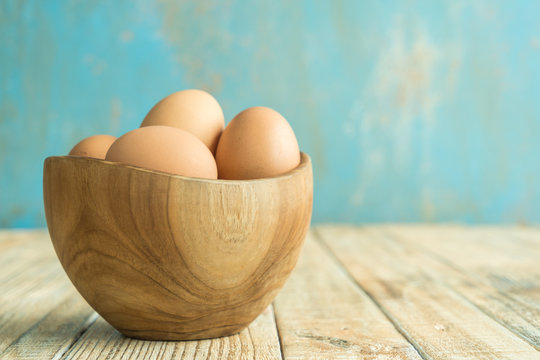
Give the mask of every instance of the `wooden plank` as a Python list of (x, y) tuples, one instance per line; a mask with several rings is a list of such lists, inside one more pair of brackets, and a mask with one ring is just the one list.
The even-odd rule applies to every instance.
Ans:
[(422, 251), (448, 267), (448, 271), (454, 270), (454, 276), (440, 278), (485, 313), (540, 350), (540, 269), (536, 252), (540, 245), (540, 234), (516, 228), (486, 227), (465, 228), (454, 226), (445, 228), (443, 232), (436, 228), (400, 225), (387, 227), (383, 230), (418, 251)]
[(126, 338), (114, 329), (101, 318), (96, 321), (64, 355), (62, 359), (99, 359), (106, 358), (110, 360), (117, 359), (218, 359), (226, 358), (233, 359), (281, 359), (279, 344), (272, 307), (270, 306), (246, 329), (240, 333), (232, 336), (220, 338), (196, 341), (177, 341), (173, 342), (155, 341), (148, 341)]
[[(57, 260), (46, 232), (30, 232), (18, 237), (16, 241), (9, 241), (9, 237), (4, 237), (2, 241), (11, 243), (0, 256), (0, 266), (3, 260), (10, 263), (10, 277), (0, 284), (0, 359), (101, 358), (104, 353), (111, 359), (136, 357), (145, 359), (166, 358), (178, 358), (179, 353), (182, 359), (215, 359), (224, 357), (248, 359), (277, 359), (281, 358), (278, 336), (272, 308), (268, 308), (249, 328), (232, 337), (201, 341), (183, 342), (155, 342), (136, 340), (123, 337), (92, 310), (72, 286)], [(13, 258), (20, 261), (12, 262), (6, 261)]]
[(0, 356), (3, 360), (18, 359), (57, 359), (61, 357), (79, 336), (97, 318), (97, 314), (91, 309), (78, 293), (73, 293), (52, 311), (39, 320), (27, 331), (9, 346)]
[(356, 285), (339, 265), (313, 240), (313, 236), (310, 231), (298, 264), (284, 288), (274, 302), (276, 317), (285, 359), (420, 359), (419, 355), (376, 306)]
[(36, 277), (35, 282), (32, 286), (28, 286), (24, 291), (14, 291), (10, 293), (3, 293), (0, 305), (1, 310), (0, 317), (0, 353), (21, 335), (61, 302), (65, 297), (74, 292), (74, 290), (71, 285), (67, 283), (63, 276), (54, 273), (49, 274), (45, 277)]
[[(70, 294), (76, 292), (64, 273), (54, 254), (50, 241), (46, 232), (29, 232), (30, 243), (25, 241), (20, 242), (20, 255), (17, 267), (18, 271), (9, 279), (4, 279), (0, 284), (0, 354), (4, 351), (21, 336), (30, 329), (59, 304)], [(27, 255), (28, 253), (39, 254), (40, 257)], [(4, 254), (0, 254), (0, 262), (5, 259)]]
[[(375, 226), (362, 229), (325, 227), (319, 228), (320, 242), (314, 242), (310, 234), (296, 270), (275, 302), (277, 319), (285, 358), (382, 358), (420, 358), (417, 352), (399, 333), (387, 318), (415, 345), (424, 358), (499, 358), (538, 359), (540, 353), (532, 347), (538, 347), (540, 335), (540, 268), (537, 261), (540, 250), (540, 233), (539, 229), (484, 227), (465, 228), (458, 226)], [(272, 359), (281, 357), (272, 308), (242, 333), (228, 338), (187, 342), (150, 342), (125, 338), (100, 318), (91, 310), (75, 291), (57, 261), (46, 232), (18, 232), (14, 240), (0, 231), (0, 323), (0, 358), (79, 358), (142, 359), (167, 358), (195, 359), (236, 358)]]
[[(530, 231), (517, 227), (483, 226), (466, 227), (455, 225), (436, 226), (416, 225), (389, 225), (377, 227), (382, 231), (386, 231), (403, 239), (441, 254), (446, 258), (451, 257), (453, 263), (463, 268), (473, 268), (477, 271), (498, 269), (502, 266), (511, 267), (513, 271), (523, 269), (527, 272), (540, 255), (540, 232)], [(540, 270), (540, 266), (536, 266), (535, 270)]]
[(320, 227), (318, 231), (320, 239), (345, 266), (353, 278), (379, 305), (394, 323), (426, 358), (443, 359), (540, 359), (540, 353), (527, 343), (473, 305), (441, 279), (456, 277), (456, 271), (423, 253), (418, 251), (375, 227), (364, 229), (348, 227)]
[(36, 239), (42, 239), (46, 237), (48, 238), (48, 231), (43, 229), (37, 230), (0, 230), (0, 256), (6, 251), (4, 250), (15, 247), (19, 247), (23, 245), (35, 242)]
[[(53, 275), (57, 276), (63, 273), (61, 266), (56, 258), (47, 256), (48, 250), (38, 248), (31, 248), (21, 249), (16, 252), (10, 250), (7, 252), (14, 257), (12, 259), (6, 256), (0, 256), (0, 267), (6, 271), (0, 272), (0, 288), (2, 292), (0, 295), (0, 303), (13, 297), (19, 296), (29, 288), (41, 284), (37, 281)], [(33, 252), (38, 254), (32, 256), (26, 255), (27, 252)], [(67, 276), (64, 276), (67, 281)]]
[(52, 261), (56, 259), (52, 245), (46, 232), (42, 231), (14, 231), (12, 238), (7, 235), (11, 232), (5, 231), (0, 231), (0, 284), (3, 284), (2, 287), (6, 286), (5, 282), (32, 266), (36, 266), (36, 263)]

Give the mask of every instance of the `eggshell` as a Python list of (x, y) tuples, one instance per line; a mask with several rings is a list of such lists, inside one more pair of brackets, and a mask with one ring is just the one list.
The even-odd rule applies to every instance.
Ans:
[(227, 125), (220, 139), (216, 152), (216, 160), (220, 179), (252, 179), (276, 176), (287, 172), (297, 167), (300, 162), (300, 153), (298, 143), (292, 128), (284, 117), (274, 110), (264, 107), (252, 107), (241, 112)]
[(192, 177), (217, 179), (217, 170), (215, 161), (209, 149), (197, 138), (189, 132), (177, 128), (166, 126), (147, 126), (130, 131), (117, 139), (111, 146), (106, 156), (106, 160), (120, 162), (167, 173)]
[(108, 150), (113, 142), (116, 140), (116, 137), (109, 135), (95, 135), (84, 139), (75, 145), (70, 152), (69, 155), (90, 157), (93, 158), (104, 159)]
[(177, 92), (170, 95), (163, 99), (153, 107), (142, 122), (141, 127), (157, 125), (165, 125), (180, 128), (193, 134), (197, 137), (214, 153), (216, 148), (219, 137), (224, 127), (224, 117), (223, 112), (219, 104), (215, 98), (207, 92), (200, 90), (191, 89)]

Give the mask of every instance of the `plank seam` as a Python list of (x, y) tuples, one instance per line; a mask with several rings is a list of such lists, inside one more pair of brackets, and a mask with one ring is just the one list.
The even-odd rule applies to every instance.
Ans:
[(68, 299), (69, 295), (65, 295), (59, 302), (44, 315), (38, 320), (28, 328), (9, 344), (0, 354), (1, 355), (3, 355), (9, 351), (11, 347), (20, 342), (23, 337), (34, 329), (52, 313), (57, 307)]
[(281, 358), (283, 360), (285, 359), (284, 355), (284, 351), (283, 344), (280, 331), (278, 324), (278, 322), (276, 310), (274, 305), (272, 302), (272, 309), (274, 320), (274, 322), (276, 329), (279, 345)]
[(344, 270), (345, 276), (355, 284), (356, 284), (359, 290), (366, 295), (390, 322), (396, 330), (399, 333), (408, 341), (422, 359), (427, 360), (433, 360), (429, 355), (425, 353), (421, 347), (405, 329), (400, 325), (398, 320), (374, 298), (374, 296), (361, 286), (361, 285), (354, 277), (342, 261), (337, 256), (334, 252), (326, 243), (316, 226), (313, 230), (314, 239), (337, 265)]
[[(537, 344), (532, 343), (525, 337), (511, 328), (507, 327), (505, 323), (495, 318), (489, 313), (484, 310), (478, 306), (463, 294), (457, 290), (446, 284), (445, 285), (447, 289), (448, 289), (458, 296), (463, 300), (485, 315), (492, 320), (493, 320), (507, 330), (524, 342), (529, 345), (535, 350), (540, 352), (540, 348), (535, 345)], [(522, 319), (527, 320), (518, 314)]]
[(73, 347), (83, 335), (97, 319), (99, 317), (97, 313), (94, 311), (86, 320), (83, 326), (73, 339), (71, 343), (58, 355), (54, 357), (53, 356), (53, 360), (60, 359), (62, 359)]
[[(492, 320), (499, 324), (514, 335), (535, 349), (540, 352), (540, 347), (535, 343), (531, 342), (531, 340), (508, 326), (502, 321), (498, 319), (477, 305), (464, 294), (446, 282), (443, 282), (445, 287)], [(430, 256), (441, 264), (450, 268), (468, 279), (472, 279), (477, 283), (490, 286), (489, 282), (484, 281), (473, 274), (468, 274), (467, 271), (436, 253), (425, 247), (416, 243), (409, 243), (409, 245)], [(517, 303), (528, 308), (528, 305), (523, 303), (517, 299), (496, 289), (495, 289), (500, 296)], [(401, 237), (394, 230), (384, 230), (380, 232), (385, 236), (395, 239)], [(518, 316), (527, 322), (527, 319), (520, 314), (516, 312), (516, 316)]]
[(257, 359), (257, 353), (255, 344), (251, 331), (250, 327), (248, 325), (247, 329), (249, 336), (249, 337), (253, 351), (253, 358), (256, 359)]

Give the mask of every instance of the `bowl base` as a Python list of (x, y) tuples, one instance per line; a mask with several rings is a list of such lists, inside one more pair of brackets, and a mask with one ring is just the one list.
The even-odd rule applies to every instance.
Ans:
[(207, 329), (196, 332), (177, 332), (153, 330), (125, 330), (127, 329), (117, 330), (125, 336), (131, 338), (143, 340), (160, 341), (179, 341), (200, 340), (217, 338), (230, 336), (238, 334), (250, 324), (246, 325), (214, 329)]

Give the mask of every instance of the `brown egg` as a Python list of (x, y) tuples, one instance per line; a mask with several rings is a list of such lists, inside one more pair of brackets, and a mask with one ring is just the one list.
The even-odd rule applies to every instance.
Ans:
[(108, 150), (111, 145), (116, 139), (116, 137), (109, 135), (95, 135), (84, 139), (75, 145), (70, 152), (69, 155), (90, 157), (92, 158), (105, 159), (106, 154)]
[(276, 176), (287, 172), (297, 167), (300, 162), (300, 153), (298, 143), (292, 128), (283, 116), (270, 108), (262, 107), (252, 107), (241, 112), (227, 125), (220, 139), (216, 152), (216, 160), (220, 179), (252, 179)]
[(142, 122), (141, 127), (156, 125), (165, 125), (180, 128), (193, 134), (197, 137), (214, 153), (220, 136), (224, 127), (224, 117), (223, 112), (219, 104), (213, 96), (201, 90), (192, 89), (177, 92), (170, 95), (163, 99), (153, 107)]
[(130, 131), (117, 139), (111, 146), (106, 156), (106, 160), (120, 162), (167, 173), (192, 177), (217, 179), (217, 170), (215, 161), (209, 149), (197, 138), (189, 132), (177, 128), (166, 126), (147, 126)]

